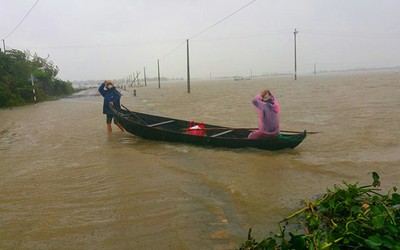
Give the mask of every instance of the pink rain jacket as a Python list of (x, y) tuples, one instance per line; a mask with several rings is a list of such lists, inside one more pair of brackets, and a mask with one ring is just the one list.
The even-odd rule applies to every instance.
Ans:
[(258, 114), (259, 119), (258, 126), (259, 130), (263, 132), (268, 135), (277, 135), (280, 131), (280, 125), (279, 127), (280, 119), (280, 107), (279, 103), (276, 98), (272, 94), (270, 101), (266, 102), (262, 101), (261, 94), (257, 94), (252, 101), (253, 105), (256, 107)]

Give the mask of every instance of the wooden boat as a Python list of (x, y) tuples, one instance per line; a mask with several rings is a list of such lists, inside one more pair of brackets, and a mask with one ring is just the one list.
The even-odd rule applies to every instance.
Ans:
[(234, 148), (257, 148), (267, 150), (280, 150), (288, 148), (294, 148), (300, 144), (305, 138), (307, 134), (306, 131), (294, 134), (280, 134), (276, 137), (261, 139), (248, 139), (247, 137), (252, 131), (251, 129), (241, 128), (230, 128), (208, 124), (204, 124), (204, 130), (189, 130), (190, 121), (188, 121), (153, 115), (135, 112), (128, 110), (111, 107), (111, 109), (114, 114), (114, 119), (121, 124), (126, 131), (140, 137), (152, 140), (185, 143), (204, 146)]

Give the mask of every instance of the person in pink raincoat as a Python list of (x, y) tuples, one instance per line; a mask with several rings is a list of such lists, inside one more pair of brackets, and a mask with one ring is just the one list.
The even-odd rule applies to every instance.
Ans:
[(258, 130), (251, 132), (248, 137), (250, 139), (259, 139), (278, 136), (280, 129), (280, 108), (278, 100), (274, 97), (268, 89), (267, 89), (256, 95), (252, 101), (253, 105), (256, 107), (258, 114)]

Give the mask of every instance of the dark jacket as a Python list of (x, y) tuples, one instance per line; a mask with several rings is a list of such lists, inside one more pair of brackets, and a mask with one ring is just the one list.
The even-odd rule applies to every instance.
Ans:
[(103, 82), (98, 89), (100, 93), (104, 98), (103, 107), (103, 114), (107, 114), (111, 115), (113, 114), (109, 107), (110, 102), (113, 102), (116, 107), (120, 108), (120, 103), (121, 93), (114, 87), (110, 89), (105, 89), (105, 85)]

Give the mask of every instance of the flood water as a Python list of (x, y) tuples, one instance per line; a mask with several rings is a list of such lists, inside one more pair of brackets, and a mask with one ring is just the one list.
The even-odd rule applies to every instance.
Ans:
[(106, 134), (105, 117), (102, 113), (102, 98), (95, 89), (83, 92), (77, 97), (0, 111), (0, 249), (236, 249), (246, 238), (249, 227), (253, 228), (253, 236), (260, 239), (271, 231), (277, 232), (277, 221), (300, 208), (302, 200), (309, 200), (344, 180), (351, 183), (372, 184), (371, 171), (377, 171), (381, 177), (382, 188), (400, 187), (400, 71), (384, 71), (300, 76), (295, 82), (291, 76), (259, 78), (241, 81), (225, 80), (192, 81), (190, 94), (186, 93), (186, 82), (170, 83), (162, 81), (160, 90), (156, 83), (149, 83), (147, 87), (136, 87), (137, 97), (133, 96), (133, 88), (123, 92), (122, 103), (131, 110), (207, 123), (236, 127), (257, 127), (257, 115), (250, 101), (255, 94), (268, 87), (281, 103), (281, 128), (288, 130), (304, 130), (320, 132), (308, 136), (296, 149), (273, 152), (253, 149), (237, 149), (211, 148), (172, 143), (148, 141), (120, 131), (114, 125), (112, 134)]

